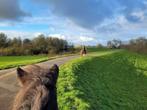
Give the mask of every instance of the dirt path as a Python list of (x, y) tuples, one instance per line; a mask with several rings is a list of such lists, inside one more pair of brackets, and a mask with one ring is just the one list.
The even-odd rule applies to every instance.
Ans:
[[(16, 77), (16, 68), (11, 68), (13, 69), (1, 70), (0, 73), (0, 110), (10, 110), (11, 108), (11, 104), (12, 106), (13, 99), (16, 93), (19, 89), (19, 87)], [(66, 62), (78, 57), (80, 56), (67, 56), (69, 57), (64, 57), (52, 60), (51, 60), (44, 62), (36, 64), (38, 65), (45, 68), (54, 65), (52, 64), (56, 64), (60, 66), (62, 64), (66, 63)]]

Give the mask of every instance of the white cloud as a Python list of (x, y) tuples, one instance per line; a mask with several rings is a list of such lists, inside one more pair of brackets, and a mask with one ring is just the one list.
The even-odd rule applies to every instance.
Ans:
[(36, 32), (35, 34), (34, 32), (34, 37), (36, 37), (44, 33), (39, 32)]
[(35, 24), (33, 23), (38, 24), (49, 24), (51, 20), (52, 21), (53, 21), (57, 19), (55, 16), (51, 16), (49, 17), (45, 16), (39, 17), (40, 16), (36, 16), (34, 17), (25, 17), (23, 22), (21, 23), (24, 24)]
[(1, 32), (6, 34), (9, 38), (20, 37), (23, 39), (27, 38), (31, 39), (35, 37), (37, 37), (35, 36), (40, 34), (42, 33), (34, 32), (26, 32), (22, 31), (8, 30), (0, 30), (0, 34)]
[(92, 37), (80, 36), (80, 41), (84, 42), (88, 42), (93, 41), (96, 39)]
[(57, 34), (50, 34), (47, 36), (54, 37), (61, 39), (66, 39), (66, 36), (65, 35)]
[(10, 25), (8, 23), (0, 22), (0, 27), (6, 27)]
[(144, 20), (145, 16), (144, 15), (144, 11), (135, 11), (137, 12), (132, 12), (131, 15), (140, 19), (140, 20)]

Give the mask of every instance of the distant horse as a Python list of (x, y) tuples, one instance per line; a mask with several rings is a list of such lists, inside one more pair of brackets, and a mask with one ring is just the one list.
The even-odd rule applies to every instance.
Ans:
[(57, 95), (56, 84), (59, 72), (59, 69), (57, 65), (53, 65), (50, 69), (43, 69), (39, 66), (33, 65), (31, 65), (23, 69), (19, 68), (17, 68), (17, 76), (22, 86), (22, 87), (16, 96), (16, 98), (15, 98), (12, 110), (58, 110), (57, 97)]
[(80, 54), (81, 56), (85, 56), (87, 53), (85, 46), (84, 46), (82, 50), (81, 48)]

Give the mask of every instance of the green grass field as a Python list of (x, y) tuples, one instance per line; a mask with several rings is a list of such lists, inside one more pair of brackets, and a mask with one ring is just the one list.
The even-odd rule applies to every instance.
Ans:
[(58, 58), (68, 56), (76, 55), (77, 54), (64, 53), (66, 54), (51, 55), (38, 55), (34, 56), (36, 55), (32, 56), (0, 56), (0, 70), (5, 69), (11, 68), (13, 67), (22, 66), (26, 65), (33, 64), (49, 60)]
[(62, 110), (147, 110), (147, 56), (140, 55), (132, 53), (126, 52), (128, 51), (121, 51), (99, 52), (82, 57), (72, 61), (60, 67), (60, 73), (58, 81), (58, 95), (59, 109)]
[(31, 64), (39, 62), (48, 60), (48, 57), (46, 56), (0, 56), (0, 69), (4, 69), (18, 66), (22, 65)]

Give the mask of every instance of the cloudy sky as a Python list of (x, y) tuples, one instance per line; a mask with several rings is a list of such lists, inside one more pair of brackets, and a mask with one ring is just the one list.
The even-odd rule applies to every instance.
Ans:
[(57, 37), (65, 39), (72, 43), (79, 44), (84, 44), (93, 45), (99, 43), (105, 44), (108, 40), (116, 39), (120, 39), (124, 41), (141, 36), (147, 36), (147, 0), (0, 0), (0, 32), (5, 32), (9, 37), (13, 37), (32, 38), (42, 33), (48, 36), (48, 35)]

